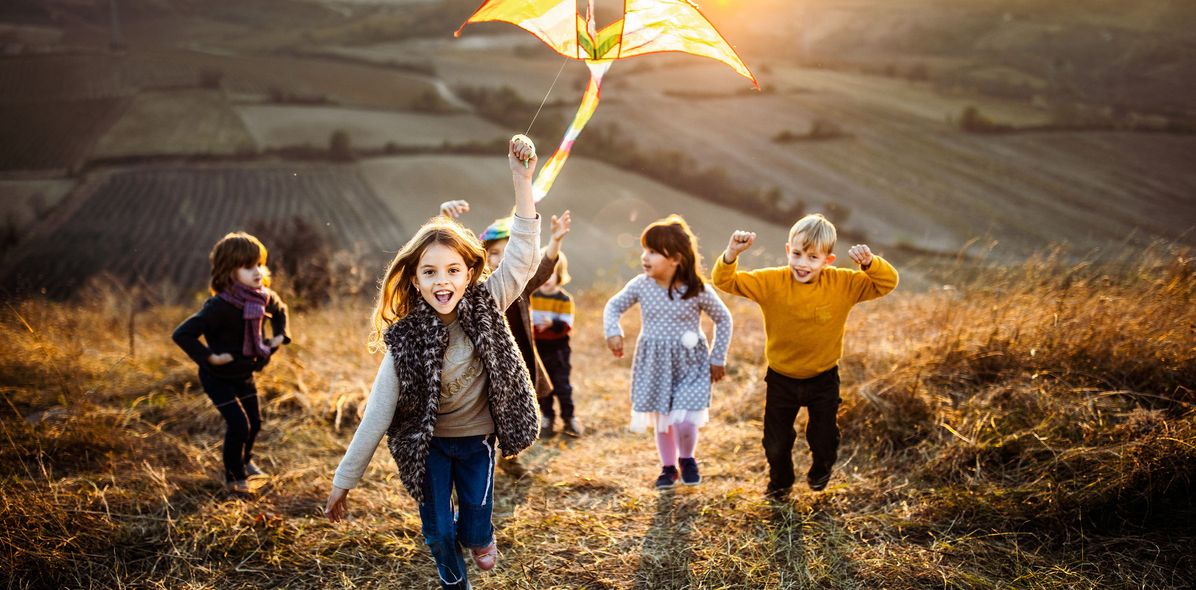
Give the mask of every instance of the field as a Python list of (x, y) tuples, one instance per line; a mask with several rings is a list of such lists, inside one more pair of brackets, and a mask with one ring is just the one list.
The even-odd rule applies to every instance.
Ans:
[[(1184, 162), (1196, 149), (1194, 136), (1110, 131), (1042, 130), (1052, 124), (1052, 111), (1026, 101), (983, 96), (897, 78), (810, 68), (766, 60), (757, 76), (768, 91), (760, 96), (729, 69), (704, 59), (650, 56), (615, 65), (604, 84), (603, 100), (587, 132), (617, 126), (619, 136), (648, 152), (682, 151), (699, 165), (721, 169), (745, 187), (780, 189), (785, 203), (803, 202), (808, 210), (825, 211), (829, 202), (851, 210), (847, 226), (873, 241), (953, 252), (977, 237), (998, 242), (997, 254), (1012, 260), (1050, 244), (1066, 243), (1078, 257), (1097, 249), (1113, 257), (1123, 242), (1141, 248), (1157, 240), (1190, 242), (1196, 203), (1189, 197), (1196, 186), (1196, 175)], [(508, 36), (475, 38), (467, 48), (457, 40), (425, 41), (377, 46), (375, 59), (422, 52), (432, 56), (440, 77), (456, 85), (508, 85), (534, 106), (543, 99), (560, 64), (545, 48), (513, 49)], [(571, 118), (579, 65), (570, 64), (550, 96), (543, 117)], [(1028, 131), (994, 135), (964, 133), (955, 123), (969, 105), (1001, 124)], [(773, 141), (780, 133), (807, 134), (818, 123), (837, 129), (838, 137), (785, 143)]]
[[(760, 317), (748, 302), (729, 300), (737, 322), (728, 380), (716, 386), (711, 423), (703, 428), (699, 452), (703, 485), (659, 494), (650, 485), (658, 470), (651, 437), (626, 432), (629, 360), (613, 361), (601, 345), (600, 308), (610, 290), (580, 291), (573, 380), (587, 437), (542, 441), (523, 455), (532, 475), (516, 481), (498, 473), (495, 494), (499, 567), (489, 574), (469, 573), (478, 588), (792, 589), (801, 588), (1187, 588), (1196, 575), (1193, 489), (1196, 443), (1193, 270), (1184, 251), (1156, 251), (1125, 266), (1063, 265), (1049, 254), (1020, 268), (960, 266), (953, 290), (897, 293), (856, 310), (849, 323), (839, 421), (845, 438), (836, 475), (825, 493), (798, 489), (785, 503), (764, 500), (765, 468), (759, 444), (763, 392)], [(320, 516), (333, 470), (354, 430), (378, 360), (364, 351), (367, 305), (351, 300), (294, 316), (295, 343), (262, 374), (265, 426), (257, 446), (259, 463), (276, 476), (255, 498), (227, 497), (216, 480), (222, 424), (196, 383), (193, 368), (165, 336), (192, 308), (167, 306), (141, 310), (130, 325), (128, 303), (119, 292), (97, 289), (71, 303), (15, 302), (0, 319), (4, 383), (0, 441), (1, 564), (13, 588), (101, 586), (220, 588), (433, 588), (436, 577), (421, 539), (415, 506), (398, 485), (392, 460), (381, 449), (350, 502), (352, 521), (334, 526)], [(803, 470), (809, 455), (799, 437), (795, 463)], [(635, 337), (634, 312), (623, 323)]]
[(354, 106), (389, 108), (403, 108), (428, 90), (435, 90), (434, 84), (424, 76), (383, 68), (310, 58), (243, 56), (220, 55), (173, 49), (145, 49), (126, 53), (37, 56), (0, 59), (0, 104), (17, 100), (83, 99), (133, 95), (141, 89), (190, 88), (198, 86), (204, 72), (215, 76), (220, 87), (233, 95), (257, 99), (268, 98), (297, 101), (325, 101)]
[(390, 143), (400, 146), (418, 146), (438, 147), (445, 143), (491, 142), (508, 138), (508, 131), (469, 114), (434, 114), (305, 106), (243, 105), (235, 108), (257, 142), (263, 149), (302, 145), (326, 147), (333, 132), (342, 130), (349, 134), (352, 146), (359, 148), (378, 149)]
[(100, 171), (85, 181), (92, 188), (80, 191), (34, 228), (10, 255), (0, 274), (8, 288), (18, 290), (45, 288), (60, 296), (78, 289), (93, 275), (106, 272), (122, 280), (142, 281), (152, 285), (171, 283), (189, 293), (203, 289), (208, 271), (207, 250), (224, 232), (261, 226), (277, 236), (295, 217), (305, 220), (331, 248), (353, 252), (371, 269), (380, 267), (385, 251), (391, 251), (406, 238), (404, 226), (379, 202), (352, 166), (263, 164), (119, 169)]
[(176, 90), (172, 91), (148, 91), (138, 94), (122, 117), (100, 138), (91, 154), (92, 158), (115, 158), (135, 156), (187, 155), (230, 155), (252, 153), (257, 149), (253, 138), (237, 114), (228, 104), (223, 94), (215, 90)]
[(94, 143), (117, 119), (128, 104), (121, 99), (85, 99), (69, 101), (13, 103), (0, 102), (0, 136), (5, 138), (0, 147), (0, 173), (37, 171), (50, 176), (58, 176), (77, 167), (86, 160)]
[[(699, 238), (700, 248), (709, 268), (735, 227), (759, 232), (760, 245), (747, 254), (744, 262), (753, 266), (780, 263), (784, 258), (783, 246), (787, 237), (787, 225), (766, 223), (735, 210), (706, 202), (644, 178), (592, 160), (573, 157), (559, 177), (550, 194), (537, 207), (545, 217), (571, 210), (573, 227), (564, 245), (572, 274), (579, 285), (620, 283), (640, 271), (640, 234), (647, 224), (674, 212), (683, 214)], [(473, 208), (461, 221), (479, 233), (495, 218), (508, 215), (513, 204), (509, 174), (503, 157), (422, 156), (372, 159), (361, 164), (362, 173), (376, 194), (387, 202), (396, 217), (418, 223), (436, 214), (439, 203), (451, 199), (467, 199)], [(547, 240), (549, 225), (545, 222), (543, 240)]]
[[(997, 137), (963, 134), (946, 121), (957, 115), (967, 98), (937, 97), (931, 88), (912, 88), (905, 82), (799, 69), (774, 68), (772, 76), (779, 88), (797, 88), (797, 93), (688, 102), (669, 97), (653, 97), (651, 109), (642, 108), (645, 100), (624, 101), (596, 115), (594, 124), (617, 123), (641, 144), (659, 149), (696, 144), (711, 136), (720, 139), (694, 154), (699, 163), (719, 163), (745, 181), (778, 185), (786, 194), (817, 207), (826, 202), (841, 202), (854, 210), (853, 223), (878, 242), (902, 241), (936, 249), (950, 249), (980, 234), (1003, 241), (1002, 249), (1017, 256), (1049, 243), (1065, 242), (1082, 251), (1109, 245), (1108, 235), (1125, 236), (1140, 229), (1133, 243), (1143, 245), (1154, 239), (1187, 239), (1196, 204), (1189, 198), (1196, 176), (1175, 158), (1196, 149), (1194, 138), (1118, 133), (1031, 133)], [(784, 128), (804, 132), (815, 119), (843, 128), (843, 138), (786, 145), (768, 141)], [(1042, 118), (1025, 107), (987, 99), (980, 108), (1011, 124), (1033, 124)], [(648, 113), (669, 111), (670, 117), (654, 117)], [(1178, 217), (1165, 212), (1177, 210), (1188, 212)], [(636, 81), (644, 81), (654, 74), (640, 74)], [(1143, 202), (1157, 203), (1157, 207), (1138, 207)], [(717, 116), (732, 111), (736, 117)]]

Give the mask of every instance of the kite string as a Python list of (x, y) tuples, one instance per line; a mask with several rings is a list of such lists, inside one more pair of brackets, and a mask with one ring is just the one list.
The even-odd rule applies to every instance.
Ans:
[(532, 127), (551, 93), (565, 66), (571, 58), (565, 57), (555, 77), (527, 128), (524, 134), (525, 135), (529, 134)]

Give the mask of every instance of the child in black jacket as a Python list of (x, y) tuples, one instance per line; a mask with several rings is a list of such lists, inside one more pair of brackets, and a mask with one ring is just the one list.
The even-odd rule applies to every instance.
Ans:
[[(215, 245), (210, 253), (211, 269), (210, 290), (213, 294), (198, 312), (188, 318), (175, 329), (172, 338), (198, 365), (199, 378), (203, 388), (226, 422), (223, 456), (226, 489), (238, 493), (249, 493), (248, 478), (268, 476), (252, 462), (252, 450), (261, 422), (254, 372), (261, 370), (280, 346), (291, 342), (287, 320), (287, 307), (275, 292), (268, 289), (267, 250), (256, 237), (242, 232), (229, 233)], [(273, 338), (267, 338), (264, 329), (268, 318)]]

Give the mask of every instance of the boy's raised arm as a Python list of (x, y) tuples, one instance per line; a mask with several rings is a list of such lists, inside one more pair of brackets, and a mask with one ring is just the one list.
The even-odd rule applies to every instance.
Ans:
[(720, 255), (714, 266), (711, 278), (714, 285), (725, 292), (750, 299), (754, 301), (759, 301), (763, 294), (762, 283), (757, 277), (750, 273), (737, 271), (737, 261), (728, 265)]
[(852, 288), (855, 292), (856, 302), (866, 301), (879, 298), (893, 291), (899, 283), (899, 276), (895, 268), (887, 261), (878, 255), (874, 255), (863, 246), (867, 256), (857, 256), (853, 253), (858, 246), (848, 253), (854, 261), (860, 264), (863, 268), (862, 272), (855, 273), (852, 280)]

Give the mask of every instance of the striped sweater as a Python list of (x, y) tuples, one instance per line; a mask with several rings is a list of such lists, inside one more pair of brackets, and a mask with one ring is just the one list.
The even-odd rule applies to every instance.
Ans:
[[(530, 300), (536, 340), (557, 340), (567, 338), (572, 328), (574, 319), (574, 302), (572, 296), (562, 288), (551, 294), (538, 290), (531, 295)], [(549, 321), (552, 325), (545, 330), (540, 326)]]

